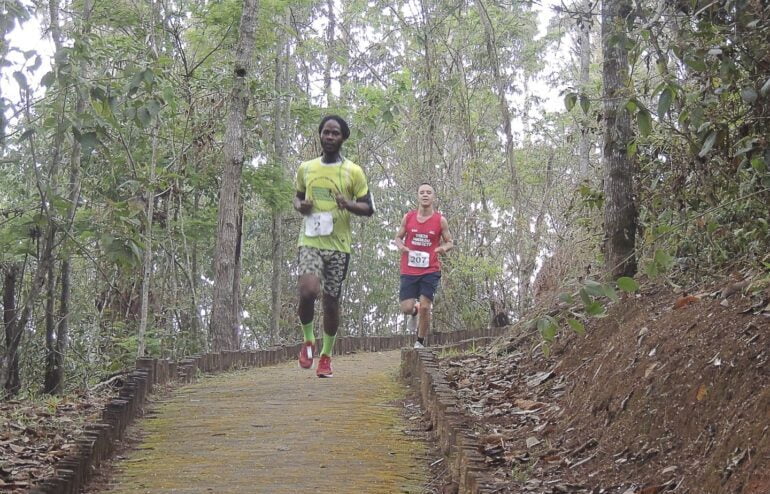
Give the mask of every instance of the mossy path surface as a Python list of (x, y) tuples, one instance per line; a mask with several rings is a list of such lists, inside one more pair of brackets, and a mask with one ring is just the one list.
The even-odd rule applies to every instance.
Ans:
[(139, 424), (144, 436), (138, 447), (119, 463), (108, 493), (292, 493), (311, 492), (342, 493), (382, 493), (423, 492), (427, 476), (425, 445), (404, 432), (406, 427), (396, 400), (403, 397), (405, 390), (396, 380), (401, 353), (365, 353), (335, 357), (333, 361), (335, 378), (319, 380), (313, 371), (299, 369), (295, 362), (205, 378), (176, 391)]

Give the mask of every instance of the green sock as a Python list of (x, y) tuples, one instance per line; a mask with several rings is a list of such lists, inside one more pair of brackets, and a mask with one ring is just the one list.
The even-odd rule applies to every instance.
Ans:
[(313, 323), (312, 321), (306, 324), (302, 324), (302, 330), (304, 334), (304, 340), (305, 342), (312, 341), (310, 342), (315, 342), (315, 337), (313, 327)]
[(321, 352), (322, 356), (323, 355), (331, 356), (336, 337), (336, 335), (332, 336), (329, 335), (324, 332), (323, 335), (323, 344)]

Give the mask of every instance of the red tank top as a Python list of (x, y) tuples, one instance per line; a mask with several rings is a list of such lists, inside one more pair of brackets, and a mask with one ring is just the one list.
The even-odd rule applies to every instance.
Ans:
[(404, 243), (411, 253), (402, 253), (400, 266), (401, 274), (412, 275), (421, 275), (441, 271), (441, 264), (438, 256), (435, 251), (440, 243), (442, 231), (441, 224), (442, 215), (436, 211), (424, 222), (418, 222), (417, 217), (417, 211), (411, 211), (407, 213), (405, 222), (406, 234), (404, 238)]

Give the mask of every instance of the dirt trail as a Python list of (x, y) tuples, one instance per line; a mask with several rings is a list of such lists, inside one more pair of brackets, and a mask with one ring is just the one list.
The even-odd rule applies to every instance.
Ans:
[(195, 384), (182, 388), (156, 407), (140, 426), (145, 435), (136, 449), (117, 465), (117, 472), (111, 482), (110, 493), (295, 493), (303, 492), (372, 493), (422, 492), (427, 479), (425, 445), (404, 433), (406, 426), (394, 401), (402, 397), (405, 389), (395, 381), (401, 353), (395, 352), (367, 353), (334, 358), (334, 379), (318, 379), (313, 371), (302, 370), (294, 363), (205, 378)]

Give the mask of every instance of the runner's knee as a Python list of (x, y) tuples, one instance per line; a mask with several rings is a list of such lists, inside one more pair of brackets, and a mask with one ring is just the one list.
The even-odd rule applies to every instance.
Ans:
[(413, 313), (414, 309), (415, 301), (412, 299), (408, 299), (400, 302), (400, 308), (402, 312), (402, 313), (410, 315)]
[(305, 299), (310, 299), (315, 300), (319, 295), (321, 289), (320, 282), (317, 278), (308, 276), (301, 276), (298, 285), (298, 290), (300, 298)]

